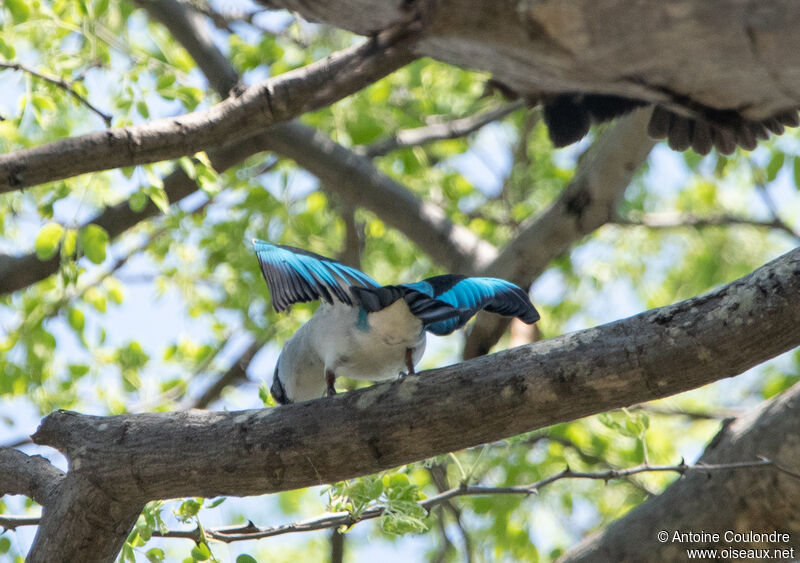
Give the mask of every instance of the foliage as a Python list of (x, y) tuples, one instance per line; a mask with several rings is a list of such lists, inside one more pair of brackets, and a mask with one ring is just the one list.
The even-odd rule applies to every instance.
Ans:
[[(102, 414), (186, 408), (232, 363), (251, 340), (270, 342), (249, 368), (250, 380), (225, 392), (214, 408), (256, 408), (264, 402), (277, 349), (313, 312), (313, 305), (295, 306), (290, 315), (275, 314), (247, 240), (256, 236), (335, 257), (344, 251), (349, 228), (362, 238), (361, 267), (380, 281), (415, 280), (443, 269), (374, 213), (358, 208), (351, 223), (342, 202), (291, 161), (260, 154), (219, 175), (202, 153), (193, 158), (71, 178), (0, 197), (0, 252), (59, 259), (59, 274), (0, 299), (0, 435), (5, 443), (33, 431), (38, 416), (60, 407)], [(252, 521), (279, 523), (334, 510), (357, 516), (375, 505), (386, 509), (370, 535), (400, 546), (410, 532), (417, 534), (423, 551), (452, 562), (460, 557), (450, 538), (462, 529), (476, 559), (486, 561), (545, 561), (554, 558), (586, 532), (605, 525), (671, 482), (670, 475), (643, 475), (616, 483), (561, 481), (537, 497), (467, 497), (456, 501), (461, 515), (443, 509), (426, 514), (416, 502), (439, 491), (430, 466), (438, 462), (450, 487), (466, 482), (502, 486), (530, 483), (565, 468), (593, 470), (692, 458), (719, 427), (719, 421), (667, 414), (618, 411), (564, 424), (449, 457), (330, 486), (327, 507), (315, 491), (292, 491), (255, 502), (188, 500), (149, 503), (120, 554), (123, 561), (289, 560), (318, 558), (328, 549), (321, 537), (265, 540), (240, 547), (155, 539), (152, 532)], [(0, 56), (69, 80), (74, 91), (113, 116), (114, 127), (208, 107), (219, 100), (176, 39), (132, 3), (103, 0), (6, 0), (0, 8)], [(542, 314), (542, 339), (698, 294), (746, 273), (798, 242), (782, 229), (724, 224), (701, 228), (654, 229), (646, 226), (608, 225), (577, 243), (566, 255), (556, 258), (533, 287), (533, 297)], [(574, 173), (581, 147), (554, 152), (535, 112), (520, 110), (470, 136), (399, 149), (374, 160), (375, 166), (485, 240), (501, 247), (557, 198)], [(774, 210), (787, 225), (800, 225), (800, 145), (791, 133), (777, 140), (729, 157), (671, 154), (661, 146), (627, 191), (619, 212), (635, 221), (658, 211), (699, 217), (730, 215), (756, 221), (772, 221)], [(302, 120), (348, 148), (358, 149), (403, 130), (472, 115), (504, 103), (499, 96), (485, 93), (487, 76), (422, 59), (332, 106), (303, 116)], [(352, 36), (279, 13), (263, 13), (254, 19), (273, 33), (243, 21), (214, 35), (234, 65), (250, 81), (295, 69), (352, 43)], [(105, 127), (102, 119), (68, 92), (22, 71), (2, 70), (4, 99), (0, 104), (0, 150), (4, 153)], [(662, 406), (712, 412), (775, 395), (800, 379), (800, 352), (748, 376), (661, 402)], [(109, 206), (125, 201), (138, 213), (151, 200), (162, 213), (117, 236), (86, 221)], [(180, 202), (168, 201), (162, 179), (177, 166), (199, 183), (202, 190)], [(422, 367), (432, 367), (459, 358), (460, 336), (434, 341)], [(10, 532), (0, 536), (0, 553), (20, 556), (28, 548)], [(355, 526), (347, 535), (356, 551), (367, 542)], [(36, 508), (14, 504), (16, 511)]]

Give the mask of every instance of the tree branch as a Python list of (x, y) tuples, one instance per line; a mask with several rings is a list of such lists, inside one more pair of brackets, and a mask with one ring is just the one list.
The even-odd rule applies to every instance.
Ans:
[(597, 534), (589, 536), (563, 556), (562, 562), (599, 561), (674, 561), (686, 559), (686, 548), (709, 548), (731, 547), (709, 544), (705, 541), (690, 543), (659, 542), (657, 538), (658, 531), (666, 530), (670, 539), (674, 531), (703, 531), (710, 533), (728, 531), (780, 531), (790, 533), (794, 546), (800, 529), (796, 509), (800, 493), (797, 470), (800, 466), (800, 434), (798, 430), (800, 418), (800, 386), (796, 386), (776, 398), (764, 402), (756, 409), (726, 424), (708, 446), (698, 463), (709, 465), (723, 465), (733, 460), (750, 459), (762, 456), (772, 460), (775, 471), (766, 476), (753, 474), (756, 470), (720, 471), (712, 478), (697, 474), (690, 474), (674, 483), (659, 496), (651, 498)]
[[(675, 465), (653, 465), (643, 464), (633, 467), (594, 472), (578, 472), (567, 468), (540, 480), (526, 485), (500, 487), (479, 485), (462, 485), (442, 491), (438, 494), (417, 503), (428, 512), (438, 505), (448, 505), (456, 510), (450, 501), (459, 497), (496, 495), (528, 496), (537, 494), (543, 489), (556, 482), (568, 479), (599, 480), (607, 483), (612, 480), (624, 479), (644, 473), (671, 472), (682, 476), (692, 473), (710, 473), (744, 469), (771, 468), (800, 481), (800, 475), (784, 469), (768, 459), (761, 458), (756, 460), (711, 464), (698, 463), (694, 465), (688, 465), (683, 462)], [(153, 537), (188, 539), (198, 542), (205, 538), (227, 543), (261, 539), (292, 533), (334, 529), (378, 518), (384, 513), (384, 506), (378, 505), (363, 511), (360, 515), (356, 516), (349, 512), (335, 512), (293, 523), (264, 527), (257, 526), (252, 523), (215, 528), (184, 530), (153, 531)], [(0, 515), (0, 526), (6, 520), (14, 527), (40, 524), (40, 518), (18, 518)]]
[(665, 212), (663, 213), (647, 213), (632, 217), (617, 217), (612, 223), (623, 226), (640, 226), (650, 228), (683, 228), (687, 227), (702, 228), (716, 226), (726, 226), (741, 225), (780, 230), (800, 242), (800, 234), (783, 221), (776, 217), (769, 221), (765, 221), (732, 215), (722, 215), (701, 217), (690, 214), (675, 212)]
[[(70, 493), (46, 506), (35, 546), (36, 555), (53, 553), (56, 546), (65, 559), (87, 561), (103, 560), (80, 547), (92, 544), (101, 555), (118, 549), (137, 516), (126, 509), (140, 509), (148, 499), (177, 497), (262, 494), (350, 478), (614, 408), (672, 394), (735, 375), (800, 343), (800, 249), (796, 249), (745, 277), (708, 294), (599, 327), (541, 342), (325, 399), (268, 409), (233, 412), (196, 411), (95, 417), (60, 410), (46, 417), (33, 437), (36, 443), (57, 448), (70, 459)], [(81, 526), (67, 507), (84, 515), (104, 514), (104, 527)], [(123, 503), (119, 518), (108, 518), (109, 506), (102, 503)], [(64, 521), (69, 521), (69, 535), (53, 532)]]
[(273, 124), (289, 120), (303, 113), (324, 107), (357, 91), (415, 59), (409, 50), (419, 31), (419, 24), (409, 23), (381, 34), (356, 46), (336, 53), (323, 60), (254, 85), (206, 110), (123, 128), (106, 130), (0, 155), (0, 194), (89, 172), (161, 161), (194, 154), (255, 133)]
[[(493, 262), (483, 268), (482, 273), (506, 279), (526, 288), (543, 272), (551, 261), (565, 252), (577, 241), (614, 218), (618, 203), (637, 170), (646, 159), (655, 143), (647, 137), (646, 128), (650, 111), (639, 111), (618, 121), (614, 127), (598, 137), (579, 163), (574, 178), (554, 203), (539, 216), (526, 222), (518, 236), (505, 247)], [(496, 315), (480, 313), (466, 340), (463, 357), (472, 358), (485, 354), (497, 343), (508, 325), (508, 320)]]
[(44, 505), (51, 501), (58, 492), (59, 485), (66, 475), (41, 456), (29, 456), (16, 449), (1, 447), (0, 452), (0, 496), (21, 494), (33, 499), (40, 504)]
[(14, 515), (0, 515), (0, 527), (4, 530), (16, 530), (16, 528), (26, 526), (33, 526), (38, 525), (40, 521), (40, 517), (13, 516)]
[(496, 254), (494, 247), (478, 237), (465, 227), (452, 223), (443, 209), (433, 204), (422, 201), (403, 185), (376, 169), (369, 159), (358, 155), (337, 143), (322, 133), (294, 122), (273, 127), (277, 134), (271, 136), (268, 145), (272, 150), (297, 161), (308, 171), (318, 178), (324, 188), (333, 192), (349, 203), (363, 207), (373, 212), (389, 225), (402, 232), (432, 258), (454, 271), (472, 271), (480, 265), (489, 263)]
[(104, 112), (91, 103), (89, 100), (80, 94), (74, 89), (73, 85), (75, 81), (67, 81), (57, 76), (44, 73), (37, 71), (19, 63), (0, 62), (0, 68), (21, 71), (34, 77), (52, 84), (65, 91), (83, 105), (100, 117), (105, 123), (107, 127), (111, 127), (112, 116)]
[[(800, 50), (800, 38), (795, 31), (800, 25), (800, 6), (792, 0), (778, 0), (755, 7), (732, 0), (688, 0), (678, 11), (658, 0), (645, 0), (634, 4), (612, 0), (535, 0), (493, 3), (490, 11), (482, 0), (453, 0), (446, 2), (416, 1), (413, 9), (426, 10), (427, 29), (415, 48), (416, 53), (460, 66), (491, 72), (494, 78), (521, 95), (538, 98), (543, 95), (562, 93), (605, 93), (652, 102), (721, 109), (741, 108), (746, 118), (760, 120), (800, 104), (800, 63), (794, 55)], [(263, 6), (293, 10), (314, 21), (322, 21), (366, 36), (405, 18), (408, 4), (390, 0), (258, 0)]]
[[(19, 256), (0, 255), (0, 295), (9, 293), (22, 289), (42, 280), (58, 271), (60, 260), (58, 251), (52, 259), (41, 261), (35, 252)], [(141, 212), (136, 212), (131, 209), (128, 200), (124, 201), (105, 209), (81, 227), (92, 223), (105, 229), (112, 239), (117, 237), (138, 223), (162, 212), (150, 200)], [(257, 135), (252, 137), (239, 140), (209, 153), (209, 157), (216, 171), (221, 172), (242, 161), (252, 155), (265, 150), (265, 137)], [(177, 168), (164, 179), (164, 189), (170, 202), (178, 201), (200, 189), (196, 182), (185, 173), (182, 168)]]
[(401, 148), (424, 145), (436, 141), (464, 137), (478, 130), (488, 124), (498, 120), (525, 106), (524, 101), (518, 100), (482, 113), (446, 122), (436, 123), (423, 127), (398, 131), (391, 137), (368, 146), (356, 149), (358, 153), (371, 158), (384, 155)]
[(254, 340), (248, 347), (230, 366), (228, 370), (215, 380), (213, 384), (199, 397), (192, 404), (192, 408), (200, 409), (205, 408), (218, 398), (226, 387), (238, 381), (246, 379), (246, 372), (253, 358), (263, 346), (264, 342), (260, 340)]

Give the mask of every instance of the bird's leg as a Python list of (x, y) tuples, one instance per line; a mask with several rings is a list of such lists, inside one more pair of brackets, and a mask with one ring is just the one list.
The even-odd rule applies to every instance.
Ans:
[(413, 348), (406, 348), (405, 355), (405, 360), (407, 371), (405, 372), (400, 372), (399, 377), (401, 379), (409, 375), (415, 374), (413, 359)]
[(335, 382), (335, 375), (332, 370), (326, 369), (325, 373), (327, 388), (327, 393), (326, 391), (327, 396), (332, 396), (337, 394), (334, 384)]
[(407, 370), (407, 375), (411, 375), (415, 374), (413, 359), (413, 352), (412, 348), (406, 348), (405, 354), (405, 358)]

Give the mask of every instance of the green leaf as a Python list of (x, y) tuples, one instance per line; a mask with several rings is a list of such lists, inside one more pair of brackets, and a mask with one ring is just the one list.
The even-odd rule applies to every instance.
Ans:
[(37, 235), (35, 242), (35, 251), (40, 260), (48, 260), (55, 254), (64, 231), (63, 227), (59, 223), (51, 222), (46, 224), (42, 227)]
[(256, 559), (252, 556), (248, 554), (240, 554), (236, 559), (236, 563), (258, 563)]
[(185, 522), (197, 515), (202, 506), (202, 499), (187, 499), (180, 505), (175, 514), (179, 519)]
[(163, 550), (159, 548), (151, 548), (145, 554), (148, 560), (153, 563), (159, 563), (165, 560), (165, 554)]
[(793, 167), (794, 181), (796, 189), (800, 190), (800, 156), (794, 156)]
[(70, 374), (73, 378), (77, 378), (81, 377), (89, 372), (90, 370), (89, 366), (84, 364), (70, 364), (68, 367)]
[(84, 328), (85, 324), (85, 317), (83, 313), (79, 309), (75, 308), (70, 308), (67, 313), (67, 317), (69, 325), (77, 332), (82, 332)]
[(226, 498), (227, 497), (221, 497), (206, 505), (206, 508), (210, 508), (208, 509), (214, 508), (225, 502)]
[(63, 241), (62, 246), (62, 256), (71, 256), (75, 253), (77, 241), (77, 231), (74, 229), (65, 229)]
[(783, 166), (784, 162), (785, 156), (783, 152), (776, 152), (772, 157), (769, 162), (766, 168), (767, 177), (767, 181), (772, 182), (776, 177), (779, 172)]
[(106, 260), (106, 251), (109, 239), (108, 234), (101, 226), (90, 224), (79, 231), (79, 240), (84, 253), (89, 260), (96, 264), (100, 264)]
[(30, 9), (27, 0), (4, 0), (4, 5), (10, 12), (15, 23), (21, 23), (26, 21), (30, 15)]
[(206, 543), (201, 543), (196, 545), (192, 548), (191, 553), (192, 557), (196, 560), (204, 561), (209, 559), (211, 556), (211, 551)]
[(258, 394), (260, 399), (265, 406), (273, 406), (273, 403), (270, 391), (268, 385), (263, 381), (259, 386), (258, 390)]
[(42, 111), (54, 111), (57, 107), (51, 98), (42, 94), (35, 93), (32, 96), (31, 100), (35, 108), (36, 108)]
[(133, 193), (129, 198), (129, 205), (132, 211), (137, 212), (141, 212), (145, 207), (147, 203), (148, 197), (142, 190), (140, 190)]
[(122, 560), (129, 563), (135, 563), (135, 553), (133, 547), (130, 543), (124, 543), (122, 550)]
[(144, 188), (144, 192), (156, 206), (161, 211), (166, 214), (169, 209), (169, 200), (165, 190), (155, 186), (149, 186)]
[(83, 297), (83, 300), (94, 307), (99, 313), (105, 313), (107, 306), (107, 299), (97, 288), (91, 287), (86, 292)]
[(165, 72), (160, 74), (159, 74), (156, 87), (159, 92), (175, 83), (176, 78), (174, 74)]
[(13, 46), (6, 42), (0, 36), (0, 53), (7, 59), (11, 59), (15, 58), (15, 50)]
[[(0, 554), (4, 554), (9, 552), (11, 546), (11, 542), (9, 538), (7, 537), (4, 537), (0, 538)], [(238, 559), (237, 558), (237, 563), (238, 563)]]

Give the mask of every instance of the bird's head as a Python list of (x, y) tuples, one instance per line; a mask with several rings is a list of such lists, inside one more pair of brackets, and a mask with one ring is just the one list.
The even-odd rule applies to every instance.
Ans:
[(280, 404), (287, 404), (315, 399), (325, 396), (326, 386), (323, 364), (316, 355), (313, 349), (308, 349), (303, 338), (291, 338), (286, 344), (277, 361), (270, 390), (272, 397)]

